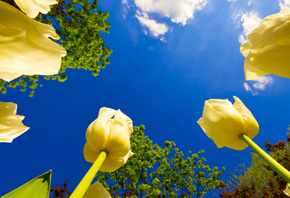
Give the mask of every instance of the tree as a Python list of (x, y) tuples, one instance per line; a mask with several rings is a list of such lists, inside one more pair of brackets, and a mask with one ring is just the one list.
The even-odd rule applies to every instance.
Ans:
[(202, 150), (193, 154), (185, 159), (183, 152), (179, 151), (174, 142), (166, 141), (164, 148), (160, 148), (157, 144), (154, 144), (148, 137), (144, 135), (143, 130), (146, 128), (142, 125), (139, 127), (134, 127), (134, 132), (131, 137), (131, 150), (135, 153), (123, 167), (112, 173), (99, 173), (95, 176), (115, 198), (120, 197), (194, 197), (202, 197), (210, 191), (222, 184), (222, 181), (217, 177), (223, 174), (217, 167), (211, 168), (203, 163), (207, 160), (203, 157), (199, 156), (205, 152)]
[[(72, 192), (67, 189), (68, 182), (68, 178), (64, 183), (64, 185), (60, 187), (58, 186), (57, 186), (54, 188), (51, 187), (50, 190), (50, 192), (53, 192), (53, 198), (66, 198), (70, 197), (71, 193)], [(51, 198), (52, 198), (52, 196), (48, 197)]]
[[(44, 79), (49, 80), (56, 80), (63, 82), (68, 78), (65, 74), (66, 69), (81, 69), (90, 70), (94, 76), (98, 75), (101, 69), (107, 67), (105, 66), (111, 62), (108, 59), (112, 51), (105, 44), (101, 35), (102, 32), (109, 33), (109, 27), (111, 27), (110, 23), (106, 21), (109, 16), (109, 13), (98, 10), (98, 1), (94, 0), (93, 2), (86, 0), (72, 0), (68, 1), (60, 0), (58, 4), (53, 6), (50, 12), (44, 15), (39, 14), (36, 20), (45, 23), (53, 25), (57, 33), (61, 38), (60, 43), (67, 51), (67, 55), (62, 60), (61, 68), (58, 75), (44, 76)], [(43, 85), (38, 83), (39, 79), (39, 75), (29, 76), (24, 75), (8, 83), (5, 81), (0, 79), (0, 90), (3, 95), (7, 92), (7, 87), (15, 88), (20, 86), (22, 91), (30, 90), (30, 96), (32, 97), (36, 88)], [(13, 0), (3, 0), (6, 2), (18, 8)]]
[[(287, 182), (273, 171), (271, 167), (258, 157), (258, 155), (251, 152), (252, 160), (250, 167), (246, 169), (246, 171), (238, 176), (234, 175), (236, 179), (236, 184), (232, 186), (230, 190), (224, 190), (220, 197), (226, 198), (241, 197), (251, 197), (255, 198), (274, 197), (280, 198), (287, 197), (283, 191), (285, 190)], [(275, 144), (271, 144), (268, 140), (265, 144), (266, 148), (274, 159), (288, 170), (290, 170), (290, 155), (289, 151), (290, 147), (290, 134), (288, 133), (287, 141), (281, 141)]]

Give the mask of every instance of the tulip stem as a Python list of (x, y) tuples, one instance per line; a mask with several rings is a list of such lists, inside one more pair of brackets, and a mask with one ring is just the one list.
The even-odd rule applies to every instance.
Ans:
[(70, 197), (71, 198), (82, 198), (86, 192), (91, 183), (99, 169), (108, 155), (108, 152), (106, 151), (101, 151), (101, 152), (98, 157), (89, 170), (78, 185)]
[(242, 133), (239, 137), (250, 147), (257, 153), (259, 157), (263, 159), (276, 173), (289, 183), (290, 183), (290, 172), (281, 165), (269, 155), (262, 149), (249, 138), (246, 134)]

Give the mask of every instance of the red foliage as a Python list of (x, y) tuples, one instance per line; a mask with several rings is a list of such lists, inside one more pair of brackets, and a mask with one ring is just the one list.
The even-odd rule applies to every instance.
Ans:
[[(223, 190), (222, 194), (220, 194), (220, 198), (249, 198), (247, 197), (254, 198), (289, 198), (283, 192), (286, 186), (287, 182), (279, 176), (276, 174), (274, 174), (275, 178), (269, 178), (268, 186), (266, 187), (265, 188), (262, 194), (257, 195), (255, 191), (255, 180), (254, 182), (253, 180), (251, 185), (238, 185), (234, 186), (234, 190)], [(278, 162), (288, 170), (290, 170), (290, 161), (287, 159), (290, 159), (290, 155), (288, 151), (281, 159), (279, 151), (287, 150), (287, 145), (289, 144), (290, 140), (290, 134), (288, 134), (287, 141), (281, 141), (275, 144), (271, 144), (268, 140), (265, 144), (267, 150), (273, 154), (274, 153), (277, 157), (278, 158), (279, 157), (280, 159), (276, 159)], [(274, 179), (278, 184), (279, 188), (278, 189), (274, 188)], [(272, 170), (269, 166), (265, 164), (265, 167), (270, 170), (271, 169)]]

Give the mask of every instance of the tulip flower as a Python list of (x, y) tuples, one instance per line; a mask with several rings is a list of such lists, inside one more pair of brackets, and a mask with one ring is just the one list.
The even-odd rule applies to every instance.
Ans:
[(18, 9), (0, 0), (0, 78), (8, 82), (22, 75), (50, 75), (57, 74), (61, 65), (61, 57), (66, 56), (66, 50), (61, 46), (51, 40), (48, 37), (55, 39), (60, 39), (51, 25), (43, 24), (28, 17)]
[(82, 197), (85, 198), (111, 198), (110, 194), (108, 192), (103, 186), (101, 183), (97, 182), (96, 182), (90, 186), (87, 190), (84, 196)]
[(290, 197), (290, 185), (288, 182), (284, 191), (283, 191), (285, 195), (288, 195), (286, 196)]
[(271, 15), (262, 20), (260, 26), (255, 29), (247, 36), (249, 41), (241, 45), (240, 49), (241, 53), (245, 56), (244, 68), (245, 76), (246, 80), (252, 80), (259, 77), (271, 73), (283, 77), (290, 78), (290, 69), (289, 65), (290, 59), (289, 52), (290, 54), (290, 9), (289, 9), (273, 15)]
[(133, 132), (133, 127), (132, 120), (127, 116), (121, 112), (122, 111), (103, 107), (99, 112), (98, 118), (90, 124), (86, 132), (86, 137), (87, 141), (84, 147), (84, 158), (89, 162), (93, 163), (92, 167), (91, 167), (72, 194), (70, 198), (76, 198), (83, 197), (98, 170), (105, 172), (112, 172), (116, 170), (122, 166), (127, 162), (128, 158), (134, 154), (130, 149), (130, 137)]
[(40, 12), (44, 14), (48, 13), (50, 10), (50, 5), (58, 4), (56, 0), (14, 0), (15, 2), (23, 12), (27, 14), (30, 18), (35, 18), (38, 14)]
[(0, 102), (0, 142), (5, 142), (10, 143), (14, 140), (13, 139), (19, 136), (25, 132), (30, 128), (28, 127), (23, 125), (22, 121), (24, 118), (24, 116), (18, 115), (16, 115), (17, 108), (17, 104), (11, 102), (5, 103), (7, 102)]
[(235, 101), (234, 106), (229, 100), (213, 99), (209, 100), (205, 102), (204, 109), (202, 116), (198, 121), (198, 123), (209, 138), (210, 138), (214, 141), (218, 148), (225, 146), (237, 150), (241, 150), (247, 147), (247, 144), (239, 138), (239, 134), (243, 133), (247, 134), (250, 138), (254, 138), (258, 134), (259, 128), (258, 124), (256, 120), (246, 106), (242, 102), (239, 98), (234, 96)]
[(240, 150), (244, 149), (248, 146), (252, 148), (258, 155), (261, 158), (279, 175), (289, 183), (290, 183), (290, 172), (282, 166), (263, 150), (250, 139), (256, 136), (259, 130), (258, 124), (252, 114), (242, 102), (240, 99), (234, 96), (235, 101), (234, 105), (227, 100), (212, 99), (205, 102), (202, 118), (198, 119), (198, 123), (209, 138), (210, 138), (214, 141), (218, 148), (225, 146), (233, 149)]
[(96, 159), (101, 151), (108, 151), (108, 156), (101, 167), (100, 166), (100, 171), (107, 172), (112, 172), (116, 170), (126, 163), (129, 157), (133, 155), (132, 151), (130, 149), (130, 137), (133, 131), (132, 121), (129, 117), (124, 114), (119, 110), (115, 110), (108, 108), (101, 108), (99, 112), (98, 118), (90, 124), (86, 132), (86, 136), (87, 142), (84, 148), (84, 156), (87, 161), (93, 163)]

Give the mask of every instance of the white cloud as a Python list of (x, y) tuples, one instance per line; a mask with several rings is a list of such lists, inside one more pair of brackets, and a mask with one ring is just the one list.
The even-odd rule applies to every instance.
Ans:
[[(142, 25), (148, 27), (149, 30), (151, 34), (155, 37), (159, 37), (164, 35), (168, 30), (168, 28), (166, 24), (162, 23), (158, 23), (154, 20), (153, 19), (149, 19), (149, 16), (146, 14), (142, 14), (138, 12), (137, 13), (135, 16), (139, 21)], [(166, 40), (162, 37), (159, 39), (162, 41)], [(145, 35), (147, 35), (147, 31), (146, 30), (144, 31)]]
[(246, 35), (247, 35), (253, 30), (260, 25), (261, 19), (256, 12), (252, 11), (253, 12), (246, 12), (243, 14), (241, 16), (240, 20), (242, 24), (243, 30), (243, 31), (239, 36), (239, 42), (242, 44), (247, 41), (247, 39)]
[(268, 76), (263, 76), (258, 78), (257, 78), (251, 81), (248, 81), (248, 83), (244, 82), (244, 87), (246, 91), (250, 92), (254, 95), (258, 95), (259, 93), (259, 91), (263, 91), (268, 87), (272, 85), (274, 81), (274, 79)]
[[(182, 24), (183, 26), (187, 24), (190, 19), (193, 19), (196, 12), (203, 9), (207, 4), (209, 0), (122, 0), (123, 7), (123, 16), (125, 19), (130, 10), (135, 11), (135, 16), (143, 26), (149, 27), (149, 31), (156, 39), (160, 35), (164, 35), (168, 30), (170, 25), (167, 21), (166, 23), (161, 23), (158, 21), (166, 19), (170, 19), (172, 23)], [(164, 36), (159, 40), (165, 41)], [(143, 31), (144, 33), (148, 31)]]
[(272, 85), (274, 81), (273, 78), (272, 78), (268, 76), (264, 76), (257, 78), (253, 81), (256, 81), (253, 85), (254, 88), (260, 90), (265, 90), (266, 86)]
[(247, 91), (252, 91), (252, 90), (249, 84), (245, 82), (244, 83), (244, 87), (246, 90)]
[(290, 8), (290, 0), (279, 0), (280, 11), (282, 11)]
[(181, 23), (182, 25), (186, 25), (186, 24), (189, 19), (193, 19), (194, 15), (194, 13), (198, 10), (200, 10), (207, 4), (207, 0), (135, 0), (135, 3), (138, 8), (143, 12), (141, 13), (153, 13), (158, 14), (163, 17), (167, 17), (170, 18), (172, 22), (177, 23)]
[(234, 2), (238, 0), (236, 0), (226, 0), (229, 2)]

